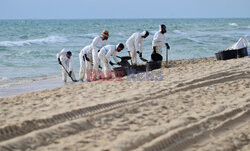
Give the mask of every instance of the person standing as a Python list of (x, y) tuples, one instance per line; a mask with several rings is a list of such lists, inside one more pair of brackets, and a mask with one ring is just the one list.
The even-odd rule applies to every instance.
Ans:
[(117, 58), (116, 54), (117, 52), (121, 52), (124, 48), (124, 45), (121, 43), (117, 44), (119, 45), (108, 45), (103, 47), (98, 54), (99, 59), (100, 59), (103, 71), (105, 77), (107, 78), (107, 73), (111, 71), (109, 64), (112, 66), (116, 64), (111, 61), (110, 62), (110, 58), (112, 55), (116, 63), (117, 64), (120, 65), (120, 63)]
[(73, 59), (72, 52), (68, 50), (64, 49), (62, 49), (57, 55), (58, 62), (62, 67), (62, 76), (63, 82), (67, 82), (67, 75), (68, 75), (72, 78), (73, 82), (76, 82), (75, 73), (74, 75), (73, 68)]
[[(166, 35), (165, 35), (167, 32), (166, 27), (163, 23), (161, 26), (160, 24), (160, 30), (157, 32), (155, 34), (152, 42), (153, 50), (152, 54), (157, 54), (161, 55), (161, 59), (162, 57), (162, 47), (165, 45), (167, 49), (170, 49), (170, 47), (168, 43), (166, 41)], [(159, 60), (155, 60), (155, 58), (152, 58), (152, 60), (157, 61)]]
[[(137, 54), (139, 54), (140, 59), (142, 56), (142, 49), (143, 47), (142, 42), (143, 38), (147, 38), (149, 36), (149, 32), (147, 31), (145, 31), (141, 33), (137, 32), (131, 35), (129, 39), (127, 40), (126, 45), (127, 46), (129, 55), (132, 56), (131, 60), (132, 58), (132, 64), (137, 64)], [(132, 55), (131, 54), (132, 52)]]
[(97, 73), (99, 66), (98, 52), (99, 52), (101, 48), (107, 45), (108, 45), (109, 32), (106, 30), (105, 29), (102, 33), (102, 35), (94, 38), (94, 40), (93, 40), (91, 45), (92, 49), (93, 65), (93, 70), (94, 70), (96, 71), (93, 71)]

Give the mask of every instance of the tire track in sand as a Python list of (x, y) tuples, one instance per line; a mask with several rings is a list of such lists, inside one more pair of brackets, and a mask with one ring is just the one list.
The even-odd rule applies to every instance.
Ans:
[[(179, 151), (184, 150), (188, 147), (200, 141), (203, 141), (207, 139), (214, 139), (209, 137), (212, 135), (214, 135), (217, 133), (221, 133), (222, 136), (223, 132), (223, 130), (228, 127), (232, 128), (250, 122), (250, 104), (247, 104), (246, 106), (241, 109), (236, 109), (226, 113), (213, 116), (210, 117), (200, 122), (193, 124), (190, 125), (186, 127), (178, 128), (178, 129), (171, 132), (171, 131), (156, 138), (149, 143), (145, 145), (144, 145), (140, 148), (136, 150), (138, 151), (142, 151), (140, 150), (147, 151)], [(224, 133), (226, 132), (228, 131), (224, 131)]]

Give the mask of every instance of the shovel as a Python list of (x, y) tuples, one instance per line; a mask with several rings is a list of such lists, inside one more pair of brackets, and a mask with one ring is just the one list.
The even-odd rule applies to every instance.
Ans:
[(62, 64), (61, 65), (64, 69), (73, 82), (78, 82), (78, 80), (74, 80), (66, 69)]
[(166, 64), (165, 66), (167, 69), (168, 65), (168, 49), (166, 47)]

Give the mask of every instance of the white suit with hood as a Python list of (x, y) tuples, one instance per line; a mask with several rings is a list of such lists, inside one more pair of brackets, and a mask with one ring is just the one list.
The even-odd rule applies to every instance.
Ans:
[(161, 55), (162, 55), (162, 47), (165, 45), (166, 41), (166, 34), (162, 34), (161, 31), (161, 27), (160, 25), (160, 29), (159, 31), (155, 33), (152, 43), (152, 46), (155, 47), (156, 47), (156, 52)]
[(96, 36), (92, 42), (91, 47), (92, 45), (92, 49), (93, 63), (93, 70), (94, 68), (97, 72), (99, 66), (98, 53), (99, 50), (103, 47), (107, 45), (108, 45), (108, 41), (106, 40), (102, 40), (102, 39), (99, 35), (97, 38)]
[[(81, 81), (83, 81), (84, 80), (87, 73), (86, 74), (86, 70), (91, 70), (92, 68), (92, 47), (93, 46), (89, 45), (85, 47), (80, 51), (79, 57), (80, 63), (79, 79)], [(87, 61), (85, 57), (85, 53), (86, 55), (90, 60), (91, 61)]]
[(116, 55), (117, 50), (116, 50), (118, 46), (119, 45), (115, 46), (117, 45), (106, 45), (108, 46), (104, 46), (100, 51), (98, 54), (99, 59), (100, 59), (104, 75), (105, 75), (106, 78), (107, 76), (107, 72), (111, 70), (109, 63), (110, 62), (110, 58), (112, 55), (114, 59), (117, 64), (119, 62)]
[[(75, 75), (73, 71), (73, 53), (72, 56), (71, 55), (70, 60), (66, 55), (68, 51), (69, 50), (63, 49), (57, 54), (57, 58), (59, 58), (62, 64), (66, 69), (68, 72), (72, 71), (72, 75), (70, 76), (74, 79), (72, 80), (76, 80)], [(64, 68), (62, 66), (62, 78), (64, 82), (67, 82), (67, 76), (68, 76)]]
[(127, 40), (126, 45), (128, 49), (128, 51), (132, 53), (132, 59), (131, 57), (133, 64), (136, 64), (137, 62), (137, 52), (138, 50), (141, 54), (142, 52), (142, 46), (143, 48), (142, 41), (143, 40), (142, 36), (145, 36), (146, 32), (141, 33), (137, 32), (133, 34), (132, 34), (130, 38)]

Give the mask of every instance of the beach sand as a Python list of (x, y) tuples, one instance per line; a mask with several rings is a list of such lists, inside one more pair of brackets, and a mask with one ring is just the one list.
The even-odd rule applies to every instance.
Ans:
[(175, 151), (188, 150), (193, 151), (230, 150), (250, 151), (250, 58), (224, 61), (215, 61), (215, 58), (205, 58), (201, 59), (194, 59), (174, 61), (170, 61), (170, 68), (164, 68), (155, 71), (163, 71), (163, 81), (127, 81), (127, 77), (123, 77), (123, 81), (112, 81), (84, 83), (37, 92), (26, 93), (13, 97), (0, 99), (0, 150), (52, 150), (107, 151), (127, 151), (131, 150), (142, 151), (151, 151), (166, 150)]

